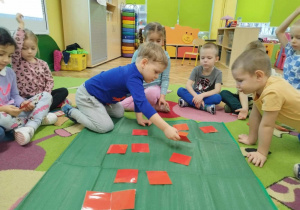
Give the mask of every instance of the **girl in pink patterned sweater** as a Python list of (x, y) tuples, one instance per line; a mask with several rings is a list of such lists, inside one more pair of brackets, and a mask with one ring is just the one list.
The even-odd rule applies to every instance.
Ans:
[(17, 48), (15, 52), (12, 57), (12, 67), (16, 74), (18, 87), (21, 96), (25, 98), (29, 98), (35, 95), (44, 91), (48, 92), (52, 95), (53, 99), (50, 111), (56, 108), (63, 102), (64, 102), (68, 94), (68, 90), (65, 88), (61, 88), (53, 90), (54, 83), (52, 75), (48, 65), (46, 62), (35, 57), (37, 53), (38, 49), (38, 40), (36, 35), (30, 30), (24, 29), (24, 25), (23, 16), (19, 12), (16, 16), (16, 19), (19, 24), (19, 26), (15, 35), (15, 40), (17, 44)]

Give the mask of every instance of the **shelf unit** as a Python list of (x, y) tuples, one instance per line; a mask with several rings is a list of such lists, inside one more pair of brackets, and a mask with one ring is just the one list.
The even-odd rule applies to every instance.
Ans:
[(216, 44), (219, 46), (220, 56), (220, 60), (219, 62), (225, 66), (231, 68), (232, 65), (236, 58), (244, 51), (247, 44), (258, 39), (260, 28), (249, 27), (245, 28), (239, 27), (235, 27), (231, 28), (219, 28), (218, 31), (218, 35)]
[(73, 43), (77, 43), (90, 54), (87, 55), (87, 67), (93, 67), (100, 64), (121, 56), (121, 42), (120, 38), (121, 34), (120, 5), (123, 1), (124, 4), (126, 0), (110, 0), (105, 6), (101, 5), (94, 0), (61, 0), (64, 37), (64, 43), (65, 47)]

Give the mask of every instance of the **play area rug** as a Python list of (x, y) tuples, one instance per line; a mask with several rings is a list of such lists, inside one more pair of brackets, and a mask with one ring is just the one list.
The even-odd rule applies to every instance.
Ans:
[[(257, 147), (237, 143), (236, 139), (239, 134), (248, 132), (247, 120), (243, 121), (237, 120), (236, 116), (224, 112), (222, 106), (218, 107), (216, 116), (189, 107), (181, 108), (177, 105), (178, 96), (175, 94), (180, 85), (170, 85), (169, 89), (173, 91), (166, 96), (171, 106), (171, 113), (159, 113), (171, 125), (185, 123), (189, 126), (188, 135), (191, 143), (181, 142), (174, 142), (165, 138), (162, 132), (153, 125), (149, 127), (142, 127), (136, 124), (134, 112), (126, 112), (125, 117), (118, 121), (114, 130), (107, 134), (96, 134), (68, 120), (59, 125), (53, 126), (41, 126), (30, 144), (22, 148), (15, 142), (0, 143), (0, 209), (14, 209), (20, 203), (19, 209), (80, 209), (87, 190), (111, 193), (121, 190), (130, 189), (136, 189), (135, 202), (135, 209), (201, 209), (246, 209), (300, 209), (300, 182), (293, 176), (293, 164), (300, 162), (299, 156), (300, 146), (296, 133), (280, 133), (273, 137), (268, 159), (263, 168), (258, 168), (248, 163), (240, 150)], [(118, 169), (138, 169), (138, 176), (137, 183), (113, 183)], [(70, 98), (74, 97), (76, 87), (83, 83), (86, 79), (55, 77), (55, 88), (69, 86)], [(146, 171), (166, 171), (172, 183), (168, 185), (150, 185), (148, 180)], [(189, 165), (183, 165), (168, 161), (174, 152), (191, 157)], [(105, 154), (111, 144), (124, 144), (128, 146), (125, 154)], [(135, 153), (131, 151), (133, 143), (145, 143), (149, 145), (149, 153)], [(148, 129), (148, 136), (131, 136), (132, 129)], [(198, 127), (213, 125), (219, 132), (205, 134)]]

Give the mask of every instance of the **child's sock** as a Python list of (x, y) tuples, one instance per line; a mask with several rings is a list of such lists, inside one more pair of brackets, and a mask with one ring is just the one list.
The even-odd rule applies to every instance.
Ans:
[(204, 108), (201, 104), (200, 109), (201, 110), (211, 113), (213, 116), (216, 112), (215, 104), (211, 104), (213, 105), (204, 105)]
[(57, 118), (56, 114), (52, 113), (48, 113), (46, 117), (44, 117), (41, 124), (44, 125), (52, 125), (56, 122), (58, 118)]

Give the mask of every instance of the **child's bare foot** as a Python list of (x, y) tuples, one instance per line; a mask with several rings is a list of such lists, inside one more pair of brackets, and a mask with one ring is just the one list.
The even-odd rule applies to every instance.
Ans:
[(238, 140), (239, 142), (244, 144), (251, 145), (253, 144), (249, 139), (248, 135), (244, 134), (242, 134), (238, 136)]

